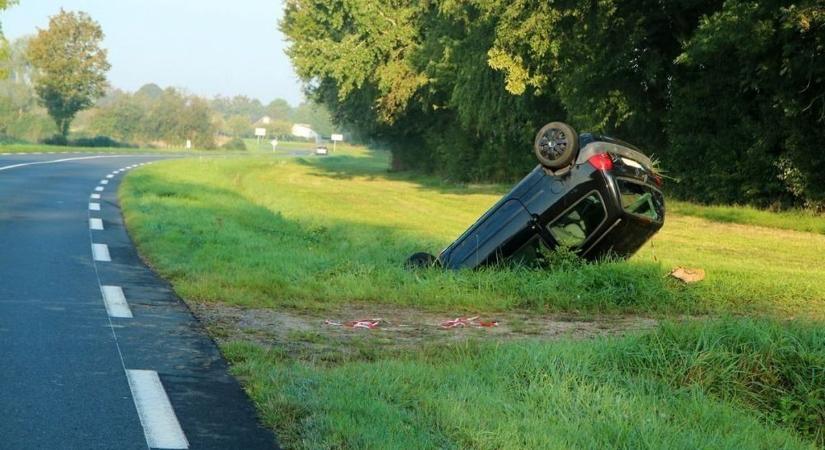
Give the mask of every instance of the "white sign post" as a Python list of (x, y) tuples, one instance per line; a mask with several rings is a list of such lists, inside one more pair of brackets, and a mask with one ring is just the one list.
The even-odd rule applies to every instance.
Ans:
[(267, 133), (267, 132), (266, 128), (255, 128), (255, 133), (254, 133), (257, 139), (257, 145), (258, 149), (260, 149), (260, 145), (262, 138), (266, 137)]
[(337, 141), (343, 141), (343, 135), (341, 134), (333, 134), (331, 135), (331, 139), (333, 142), (333, 151), (335, 151)]

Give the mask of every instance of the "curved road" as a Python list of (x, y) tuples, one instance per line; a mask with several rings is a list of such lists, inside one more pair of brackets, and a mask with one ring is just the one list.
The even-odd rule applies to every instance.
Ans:
[(116, 198), (116, 187), (128, 168), (170, 156), (144, 155), (110, 156), (48, 154), (47, 155), (0, 155), (0, 448), (27, 449), (144, 449), (149, 448), (252, 449), (277, 447), (274, 436), (259, 424), (254, 408), (235, 380), (228, 374), (226, 363), (193, 316), (170, 288), (140, 261), (125, 230)]

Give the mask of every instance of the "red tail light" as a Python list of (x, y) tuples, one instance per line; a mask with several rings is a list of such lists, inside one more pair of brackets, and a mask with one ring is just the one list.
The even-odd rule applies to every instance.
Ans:
[(602, 153), (594, 155), (588, 161), (592, 166), (598, 170), (603, 171), (608, 171), (612, 170), (613, 166), (613, 162), (610, 154), (606, 153)]
[(660, 187), (662, 187), (663, 183), (663, 179), (660, 175), (656, 174), (653, 174), (653, 178), (656, 185)]

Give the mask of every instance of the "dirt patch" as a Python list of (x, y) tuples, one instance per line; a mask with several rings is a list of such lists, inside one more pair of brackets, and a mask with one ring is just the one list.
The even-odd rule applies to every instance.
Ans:
[[(577, 318), (559, 315), (543, 315), (530, 312), (507, 312), (479, 316), (480, 322), (497, 321), (497, 327), (470, 326), (445, 329), (441, 325), (457, 316), (386, 305), (376, 306), (351, 305), (321, 312), (265, 309), (250, 309), (224, 305), (196, 303), (189, 306), (219, 343), (241, 340), (283, 350), (291, 358), (328, 361), (332, 362), (344, 359), (371, 359), (370, 354), (380, 351), (399, 351), (424, 345), (454, 343), (468, 340), (563, 339), (587, 339), (596, 337), (621, 335), (631, 331), (650, 329), (659, 323), (654, 319), (636, 316)], [(362, 319), (379, 320), (379, 325), (372, 329), (347, 327), (345, 322)]]

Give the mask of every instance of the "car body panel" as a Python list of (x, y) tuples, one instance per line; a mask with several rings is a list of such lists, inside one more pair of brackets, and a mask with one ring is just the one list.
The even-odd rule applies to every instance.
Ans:
[[(540, 253), (538, 245), (550, 249), (566, 245), (585, 258), (595, 260), (610, 255), (629, 257), (660, 229), (664, 222), (664, 199), (656, 183), (660, 181), (649, 159), (636, 149), (615, 139), (583, 133), (580, 137), (582, 149), (576, 163), (568, 170), (555, 174), (540, 166), (535, 168), (439, 255), (437, 259), (442, 266), (452, 269), (473, 268), (519, 258), (531, 258)], [(600, 171), (588, 163), (588, 159), (599, 153), (609, 153), (613, 159), (613, 168), (608, 171)], [(582, 153), (590, 156), (582, 160)]]

